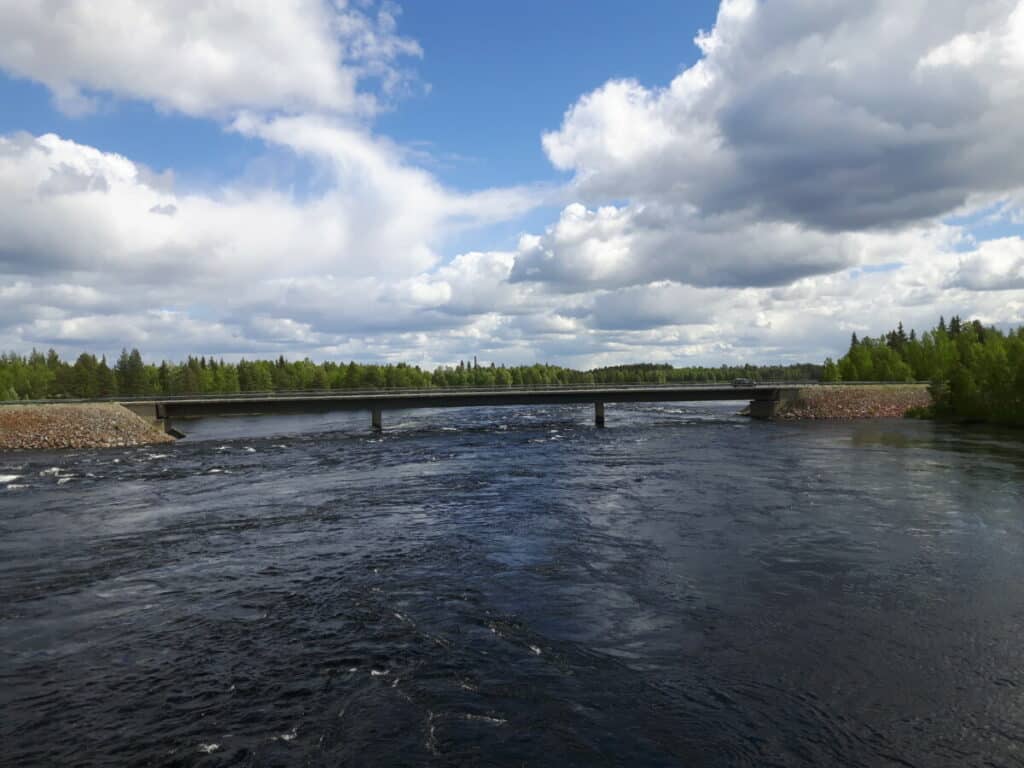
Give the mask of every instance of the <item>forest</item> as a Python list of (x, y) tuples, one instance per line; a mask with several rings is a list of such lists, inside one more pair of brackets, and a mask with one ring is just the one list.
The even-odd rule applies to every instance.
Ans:
[(908, 335), (902, 326), (879, 337), (858, 339), (854, 333), (848, 352), (837, 361), (825, 360), (823, 381), (929, 381), (933, 403), (927, 413), (915, 414), (959, 421), (1024, 426), (1024, 326), (1005, 333), (976, 321), (965, 322), (954, 316), (948, 324), (941, 317), (937, 326), (919, 337), (913, 329)]
[(474, 359), (429, 371), (402, 363), (386, 365), (329, 362), (315, 363), (308, 359), (290, 361), (281, 356), (274, 360), (243, 360), (233, 363), (210, 357), (189, 357), (185, 362), (146, 363), (138, 349), (124, 350), (116, 361), (108, 362), (106, 358), (83, 352), (72, 364), (61, 359), (55, 351), (0, 355), (0, 400), (63, 398), (89, 398), (189, 394), (223, 394), (293, 390), (497, 386), (502, 387), (605, 383), (679, 383), (724, 382), (739, 377), (760, 381), (787, 380), (820, 380), (823, 369), (822, 365), (687, 367), (651, 364), (610, 367), (581, 371), (550, 365), (511, 366), (478, 365)]

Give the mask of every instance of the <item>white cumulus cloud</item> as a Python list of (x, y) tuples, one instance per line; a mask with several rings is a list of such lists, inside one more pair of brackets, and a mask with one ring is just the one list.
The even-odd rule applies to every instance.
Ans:
[(52, 91), (59, 106), (72, 113), (88, 110), (97, 92), (147, 101), (160, 107), (196, 116), (221, 116), (238, 109), (295, 112), (365, 113), (375, 110), (375, 99), (359, 90), (360, 79), (375, 77), (386, 90), (396, 88), (404, 77), (399, 64), (401, 57), (422, 55), (418, 44), (397, 34), (393, 9), (386, 5), (373, 13), (345, 0), (206, 0), (202, 3), (167, 0), (0, 0), (0, 68), (20, 77), (42, 82)]
[(1017, 237), (1009, 237), (984, 242), (974, 251), (963, 256), (960, 260), (955, 274), (951, 282), (953, 286), (979, 291), (1011, 291), (1024, 292), (1024, 239)]
[(891, 228), (948, 214), (978, 195), (1007, 194), (1022, 186), (1024, 158), (1018, 150), (1024, 136), (1024, 4), (999, 0), (930, 0), (839, 2), (724, 0), (715, 28), (697, 39), (704, 56), (665, 87), (646, 87), (634, 81), (611, 81), (572, 105), (559, 129), (543, 136), (545, 149), (555, 166), (575, 173), (577, 190), (586, 202), (619, 199), (694, 207), (703, 215), (749, 210), (761, 219), (782, 220), (825, 231)]

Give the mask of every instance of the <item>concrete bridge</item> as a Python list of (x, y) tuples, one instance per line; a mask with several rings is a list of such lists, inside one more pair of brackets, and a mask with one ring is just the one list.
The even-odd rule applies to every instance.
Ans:
[(160, 421), (167, 430), (174, 420), (214, 416), (311, 413), (345, 410), (369, 412), (371, 426), (375, 431), (383, 429), (383, 411), (390, 410), (492, 406), (593, 404), (596, 427), (605, 427), (605, 404), (612, 403), (732, 401), (749, 401), (751, 417), (768, 420), (775, 416), (780, 402), (796, 395), (806, 384), (743, 384), (739, 386), (725, 384), (703, 385), (595, 385), (519, 388), (508, 387), (349, 391), (335, 390), (271, 393), (245, 393), (234, 395), (174, 396), (149, 399), (121, 400), (121, 404), (145, 418)]

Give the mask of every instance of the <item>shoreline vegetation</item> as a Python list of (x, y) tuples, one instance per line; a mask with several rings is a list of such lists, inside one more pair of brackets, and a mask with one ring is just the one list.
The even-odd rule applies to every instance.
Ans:
[(930, 402), (910, 409), (906, 415), (913, 418), (933, 419), (966, 424), (989, 424), (1024, 428), (1024, 326), (1004, 332), (975, 321), (965, 322), (955, 315), (948, 324), (942, 317), (935, 328), (918, 337), (914, 329), (907, 334), (902, 325), (881, 337), (859, 339), (853, 334), (848, 352), (836, 362), (826, 359), (822, 378), (823, 382), (861, 381), (929, 381)]

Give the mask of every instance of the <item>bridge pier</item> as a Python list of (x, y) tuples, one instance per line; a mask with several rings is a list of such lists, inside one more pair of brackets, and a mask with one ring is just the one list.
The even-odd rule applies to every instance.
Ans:
[(383, 432), (382, 421), (382, 410), (379, 408), (371, 408), (371, 427), (374, 432)]
[(162, 419), (163, 431), (167, 434), (176, 439), (182, 439), (186, 437), (186, 434), (173, 427), (169, 418)]
[(595, 427), (600, 428), (605, 428), (605, 404), (601, 401), (597, 401), (595, 404)]

